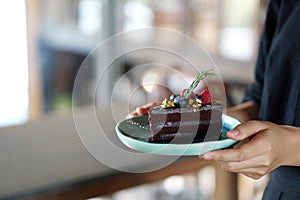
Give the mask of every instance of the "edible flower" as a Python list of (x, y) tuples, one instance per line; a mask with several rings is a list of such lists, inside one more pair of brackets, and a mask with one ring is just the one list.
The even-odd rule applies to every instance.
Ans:
[(161, 106), (162, 108), (175, 107), (175, 105), (173, 101), (167, 100), (167, 98), (165, 98), (164, 101), (163, 101)]

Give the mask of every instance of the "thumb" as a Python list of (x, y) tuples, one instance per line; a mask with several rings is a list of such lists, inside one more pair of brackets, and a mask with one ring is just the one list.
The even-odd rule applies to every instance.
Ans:
[(268, 128), (267, 124), (261, 121), (253, 120), (251, 120), (237, 126), (233, 129), (227, 132), (227, 136), (232, 139), (237, 140), (242, 140), (246, 138), (250, 137)]

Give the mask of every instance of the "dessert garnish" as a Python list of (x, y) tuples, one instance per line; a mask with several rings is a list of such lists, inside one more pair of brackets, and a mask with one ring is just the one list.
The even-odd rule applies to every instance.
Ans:
[(211, 103), (211, 97), (208, 89), (204, 89), (200, 94), (195, 94), (193, 99), (191, 96), (193, 94), (193, 90), (196, 88), (200, 81), (208, 77), (209, 78), (214, 78), (216, 75), (213, 70), (214, 69), (210, 69), (208, 70), (204, 70), (199, 73), (197, 77), (191, 84), (188, 89), (183, 89), (180, 95), (178, 94), (172, 94), (169, 98), (168, 100), (166, 97), (162, 103), (161, 108), (168, 108), (172, 107), (176, 108), (191, 107), (200, 107), (204, 105), (210, 105)]
[(148, 140), (148, 142), (155, 143), (169, 143), (176, 137), (173, 143), (187, 143), (216, 140), (220, 135), (222, 127), (222, 105), (215, 101), (212, 106), (212, 99), (208, 89), (203, 89), (198, 95), (193, 92), (201, 80), (205, 78), (212, 78), (216, 76), (212, 69), (201, 71), (197, 77), (187, 89), (182, 90), (181, 94), (172, 94), (169, 99), (165, 98), (160, 107), (155, 107), (148, 111), (148, 117), (151, 136)]

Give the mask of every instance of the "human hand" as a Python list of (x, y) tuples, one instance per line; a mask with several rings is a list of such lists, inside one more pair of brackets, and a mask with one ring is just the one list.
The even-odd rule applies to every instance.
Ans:
[(162, 104), (158, 102), (151, 102), (153, 103), (148, 103), (148, 104), (135, 108), (137, 109), (128, 114), (126, 118), (129, 118), (137, 116), (146, 115), (150, 109), (156, 106)]
[(276, 168), (283, 165), (299, 165), (299, 153), (296, 151), (299, 146), (299, 128), (288, 126), (282, 126), (270, 122), (260, 121), (249, 121), (238, 126), (234, 129), (228, 132), (227, 135), (229, 138), (241, 141), (248, 138), (250, 141), (236, 145), (233, 149), (219, 150), (205, 154), (203, 158), (206, 160), (216, 160), (224, 170), (241, 173), (254, 179), (258, 179), (267, 174)]

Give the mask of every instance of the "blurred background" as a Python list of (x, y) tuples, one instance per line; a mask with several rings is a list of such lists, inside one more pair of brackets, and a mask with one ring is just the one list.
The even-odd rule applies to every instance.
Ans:
[[(1, 2), (0, 11), (1, 28), (0, 47), (2, 58), (2, 64), (0, 68), (0, 127), (16, 125), (37, 119), (49, 113), (71, 112), (73, 84), (77, 73), (83, 61), (93, 69), (85, 75), (87, 88), (95, 79), (93, 70), (97, 70), (97, 57), (87, 55), (102, 41), (117, 33), (147, 27), (162, 27), (178, 31), (187, 35), (202, 45), (209, 53), (219, 68), (225, 84), (227, 102), (229, 106), (237, 104), (241, 99), (247, 86), (253, 79), (253, 72), (259, 40), (264, 21), (267, 0), (247, 0), (241, 1), (229, 0), (95, 0), (15, 0)], [(213, 180), (214, 172), (210, 167), (196, 173), (174, 177), (152, 185), (147, 185), (125, 191), (109, 197), (114, 199), (123, 199), (119, 196), (128, 196), (124, 199), (133, 199), (150, 191), (156, 191), (157, 197), (151, 196), (147, 199), (197, 199), (194, 194), (200, 195), (204, 199), (212, 199), (214, 184)], [(114, 64), (119, 66), (110, 73), (105, 86), (109, 92), (119, 78), (135, 66), (145, 63), (158, 62), (160, 58), (154, 58), (141, 54), (126, 57)], [(115, 97), (119, 100), (131, 98), (126, 96), (131, 89), (146, 83), (149, 78), (153, 81), (153, 71), (147, 69), (141, 74), (132, 74), (121, 84), (123, 93)], [(265, 180), (253, 181), (240, 175), (239, 179), (240, 189), (239, 194), (243, 200), (247, 198), (254, 199), (260, 195)], [(160, 87), (159, 94), (151, 92), (153, 88), (142, 87), (136, 93), (131, 103), (131, 109), (150, 101), (160, 99), (169, 92)], [(171, 61), (163, 63), (174, 67), (187, 77), (187, 81), (196, 76), (192, 71), (185, 70), (184, 65)], [(173, 87), (167, 73), (161, 73), (160, 78), (164, 80), (167, 86)], [(77, 104), (86, 106), (92, 101), (85, 97)], [(169, 42), (176, 44), (183, 41), (173, 41), (171, 37)], [(104, 94), (112, 98), (111, 94)]]

